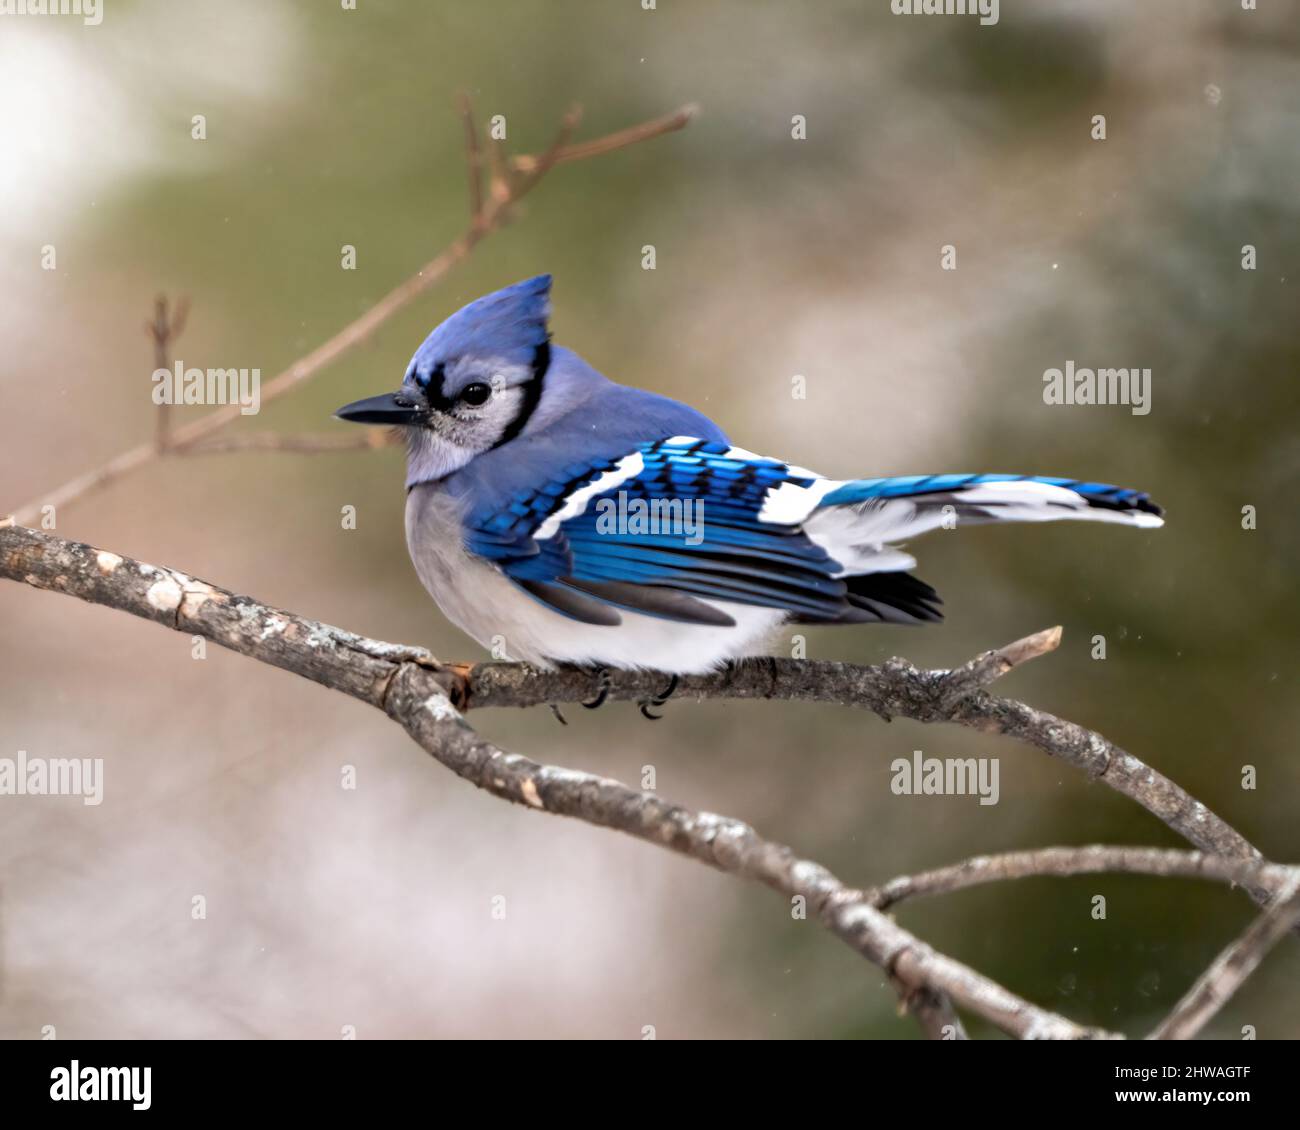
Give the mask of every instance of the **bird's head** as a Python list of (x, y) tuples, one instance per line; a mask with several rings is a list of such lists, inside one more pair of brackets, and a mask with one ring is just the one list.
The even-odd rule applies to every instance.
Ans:
[(413, 469), (420, 464), (419, 479), (437, 479), (467, 464), (474, 457), (507, 443), (521, 432), (539, 401), (550, 356), (548, 323), (551, 276), (540, 275), (475, 300), (441, 323), (415, 352), (399, 391), (354, 402), (336, 411), (337, 418), (358, 423), (396, 425), (405, 431)]

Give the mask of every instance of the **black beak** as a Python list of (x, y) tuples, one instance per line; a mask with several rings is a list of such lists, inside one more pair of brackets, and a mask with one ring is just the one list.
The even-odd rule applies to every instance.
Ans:
[(422, 423), (428, 418), (428, 408), (413, 395), (404, 390), (397, 393), (385, 394), (357, 401), (338, 409), (334, 415), (341, 420), (366, 424), (393, 425), (414, 425)]

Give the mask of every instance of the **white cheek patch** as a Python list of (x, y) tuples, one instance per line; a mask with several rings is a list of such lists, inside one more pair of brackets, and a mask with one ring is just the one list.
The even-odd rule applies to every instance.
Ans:
[(491, 436), (491, 442), (495, 444), (513, 423), (524, 402), (524, 392), (519, 386), (499, 387), (494, 385), (492, 395), (485, 405), (475, 410), (472, 416), (467, 415), (462, 424), (476, 439), (480, 436)]
[(405, 428), (408, 451), (408, 469), (407, 484), (408, 488), (416, 482), (440, 479), (466, 466), (473, 458), (475, 453), (456, 444), (447, 435), (436, 432), (430, 428)]
[(461, 402), (453, 402), (448, 410), (434, 413), (431, 417), (428, 430), (440, 440), (471, 452), (482, 452), (491, 448), (505, 433), (513, 422), (523, 403), (524, 394), (521, 388), (513, 386), (493, 390), (492, 394), (484, 403), (476, 406)]
[(463, 468), (478, 456), (492, 449), (507, 433), (524, 404), (525, 389), (516, 384), (493, 392), (492, 396), (478, 408), (453, 404), (449, 412), (436, 411), (431, 414), (427, 426), (405, 428), (409, 456), (408, 462), (407, 487), (418, 482), (440, 479)]

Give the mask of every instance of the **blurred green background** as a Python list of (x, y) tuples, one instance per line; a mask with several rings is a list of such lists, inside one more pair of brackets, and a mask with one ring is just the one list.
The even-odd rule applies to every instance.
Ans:
[[(809, 631), (809, 656), (941, 666), (1059, 622), (1063, 649), (1007, 679), (1004, 691), (1101, 731), (1186, 787), (1277, 860), (1300, 857), (1296, 698), (1297, 254), (1300, 249), (1300, 4), (1274, 0), (1246, 13), (1235, 0), (1002, 0), (1000, 21), (891, 16), (888, 3), (547, 3), (106, 3), (103, 25), (34, 17), (0, 19), (0, 254), (3, 418), (2, 512), (152, 435), (151, 348), (140, 330), (157, 292), (191, 295), (194, 311), (176, 353), (187, 365), (260, 367), (266, 379), (369, 307), (465, 227), (466, 183), (456, 91), (472, 94), (480, 120), (502, 113), (513, 153), (543, 149), (570, 103), (584, 105), (584, 139), (696, 102), (702, 111), (686, 131), (553, 172), (508, 227), (359, 351), (237, 429), (328, 430), (338, 404), (392, 388), (431, 326), (475, 296), (540, 271), (554, 272), (554, 336), (615, 379), (688, 400), (717, 419), (738, 444), (840, 477), (973, 470), (1053, 473), (1147, 488), (1169, 511), (1158, 533), (1071, 524), (938, 534), (912, 548), (948, 606), (943, 627)], [(187, 640), (106, 610), (0, 585), (0, 733), (5, 755), (104, 757), (105, 803), (0, 797), (0, 1036), (252, 1036), (584, 1036), (915, 1037), (879, 972), (770, 894), (607, 832), (514, 810), (447, 776), (372, 710), (214, 648), (197, 662)], [(1096, 842), (1184, 846), (1148, 813), (1031, 749), (965, 731), (806, 705), (675, 702), (654, 726), (627, 705), (573, 712), (564, 730), (543, 710), (476, 716), (486, 736), (534, 757), (635, 782), (652, 765), (663, 796), (740, 818), (861, 885), (995, 850)], [(465, 660), (482, 652), (440, 619), (405, 557), (400, 452), (338, 455), (244, 454), (170, 459), (58, 513), (57, 533), (178, 568), (316, 618)], [(1254, 913), (1242, 893), (1182, 880), (1092, 877), (1000, 885), (901, 907), (898, 919), (940, 948), (1072, 1019), (1143, 1034)], [(1285, 941), (1212, 1024), (1214, 1036), (1300, 1037), (1300, 946)], [(912, 753), (1001, 758), (1001, 802), (891, 795), (889, 761)], [(1041, 373), (1065, 364), (1150, 367), (1153, 411), (1044, 405)], [(942, 245), (957, 246), (958, 270), (939, 270)], [(358, 270), (340, 270), (342, 245), (357, 247)], [(341, 506), (357, 506), (358, 529), (340, 529)], [(207, 140), (191, 140), (192, 115), (207, 116)]]

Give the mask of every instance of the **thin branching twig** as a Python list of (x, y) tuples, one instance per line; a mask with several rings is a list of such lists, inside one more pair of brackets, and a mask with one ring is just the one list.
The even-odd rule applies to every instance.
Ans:
[(1193, 851), (1123, 846), (1091, 845), (1076, 847), (1054, 847), (974, 857), (952, 865), (893, 879), (871, 893), (873, 905), (886, 910), (906, 900), (944, 894), (994, 882), (1037, 877), (1062, 877), (1106, 873), (1142, 874), (1151, 876), (1201, 878), (1237, 885), (1254, 885), (1275, 892), (1289, 880), (1295, 869), (1254, 859), (1239, 859)]
[[(481, 150), (466, 97), (461, 100), (461, 113), (466, 125), (467, 160), (471, 178), (471, 215), (467, 229), (419, 270), (331, 338), (288, 366), (261, 387), (261, 404), (266, 404), (292, 391), (374, 335), (379, 328), (464, 261), (484, 238), (511, 222), (517, 202), (534, 189), (556, 164), (610, 153), (684, 127), (693, 115), (689, 108), (573, 147), (568, 141), (581, 115), (576, 107), (566, 114), (556, 140), (542, 155), (516, 158), (508, 164), (498, 144), (488, 146), (494, 170), (488, 199), (483, 200), (481, 181)], [(179, 454), (206, 441), (243, 416), (243, 406), (236, 403), (218, 407), (182, 427), (174, 427), (167, 411), (157, 423), (153, 441), (132, 448), (14, 510), (11, 516), (18, 525), (30, 525), (41, 516), (43, 507), (52, 506), (57, 511), (88, 494), (167, 455)], [(154, 334), (156, 362), (184, 323), (184, 309), (180, 304), (164, 337)], [(316, 450), (311, 444), (299, 449), (287, 443), (261, 450)]]
[(1274, 904), (1256, 918), (1242, 934), (1218, 956), (1150, 1037), (1157, 1040), (1188, 1039), (1197, 1034), (1217, 1013), (1258, 966), (1269, 950), (1300, 924), (1300, 874), (1294, 874), (1280, 892)]
[[(154, 357), (155, 371), (170, 370), (172, 363), (170, 347), (183, 331), (188, 317), (189, 299), (183, 295), (170, 310), (166, 296), (160, 294), (156, 299), (153, 319), (145, 324), (145, 331), (154, 344)], [(170, 402), (159, 403), (156, 421), (154, 447), (159, 454), (165, 453), (169, 446)]]
[(179, 450), (176, 454), (191, 455), (222, 454), (235, 452), (268, 451), (308, 454), (324, 454), (375, 449), (400, 445), (401, 440), (394, 430), (371, 428), (347, 434), (255, 432), (233, 435), (218, 435)]

